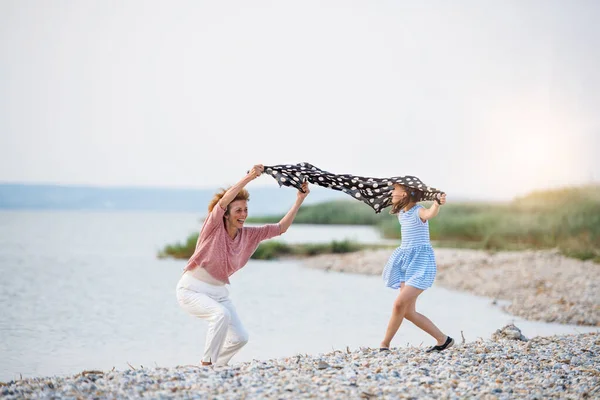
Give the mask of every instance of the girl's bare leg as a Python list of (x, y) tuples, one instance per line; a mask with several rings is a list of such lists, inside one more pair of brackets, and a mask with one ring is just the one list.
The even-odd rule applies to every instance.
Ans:
[(403, 320), (410, 309), (411, 304), (415, 304), (417, 297), (424, 291), (411, 286), (405, 286), (402, 284), (399, 295), (395, 300), (393, 305), (392, 314), (389, 321), (385, 336), (380, 346), (382, 348), (389, 348), (391, 341), (398, 330)]
[(416, 311), (416, 297), (415, 301), (409, 305), (407, 313), (405, 314), (405, 318), (410, 321), (415, 325), (430, 335), (437, 341), (437, 345), (443, 345), (448, 336), (441, 332), (437, 326), (429, 319), (425, 316), (417, 312)]

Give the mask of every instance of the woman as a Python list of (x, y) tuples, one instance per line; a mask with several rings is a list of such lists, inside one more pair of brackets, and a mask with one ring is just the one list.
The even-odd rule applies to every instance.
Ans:
[(212, 365), (226, 365), (229, 361), (248, 341), (248, 336), (230, 299), (228, 290), (225, 285), (229, 283), (229, 277), (245, 265), (261, 241), (283, 234), (291, 225), (302, 203), (309, 192), (307, 181), (302, 186), (303, 192), (298, 190), (297, 201), (278, 224), (271, 224), (258, 227), (243, 227), (248, 214), (249, 193), (244, 187), (264, 172), (264, 165), (255, 165), (249, 173), (235, 185), (226, 190), (216, 194), (209, 204), (209, 213), (203, 225), (198, 238), (195, 251), (185, 267), (184, 274), (176, 286), (177, 300), (181, 307), (193, 316), (206, 320), (209, 324), (204, 353), (201, 362), (203, 366)]

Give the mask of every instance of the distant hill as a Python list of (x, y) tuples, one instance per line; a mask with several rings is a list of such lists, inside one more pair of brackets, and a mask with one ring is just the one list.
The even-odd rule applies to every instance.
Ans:
[[(209, 200), (218, 189), (138, 188), (132, 187), (100, 187), (21, 184), (0, 184), (0, 209), (59, 210), (107, 210), (124, 211), (129, 210), (167, 212), (196, 212), (203, 216), (206, 212)], [(296, 195), (293, 188), (274, 186), (272, 187), (258, 187), (249, 189), (251, 196), (249, 206), (252, 215), (261, 215), (285, 212), (294, 202)], [(324, 201), (347, 198), (343, 193), (325, 189), (312, 185), (310, 194), (304, 203), (312, 204)]]

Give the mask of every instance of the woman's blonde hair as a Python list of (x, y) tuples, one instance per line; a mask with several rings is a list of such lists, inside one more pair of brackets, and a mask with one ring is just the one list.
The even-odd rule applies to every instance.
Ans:
[(407, 205), (412, 202), (418, 203), (416, 202), (422, 201), (424, 194), (421, 190), (411, 188), (407, 186), (403, 185), (398, 185), (402, 187), (407, 194), (408, 195), (397, 204), (392, 204), (392, 209), (390, 210), (390, 214), (397, 214)]
[[(208, 208), (209, 213), (211, 212), (220, 200), (229, 189), (229, 188), (225, 189), (221, 189), (218, 193), (216, 193), (213, 197), (209, 203)], [(240, 200), (244, 200), (248, 201), (250, 198), (249, 192), (245, 189), (243, 187), (232, 201)], [(229, 212), (230, 203), (227, 207), (226, 214)]]

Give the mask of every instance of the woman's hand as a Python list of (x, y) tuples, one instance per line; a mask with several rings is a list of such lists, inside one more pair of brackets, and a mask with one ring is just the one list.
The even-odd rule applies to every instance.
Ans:
[(248, 174), (237, 183), (228, 189), (223, 196), (219, 201), (221, 208), (226, 210), (228, 206), (234, 199), (240, 191), (244, 188), (246, 184), (260, 176), (264, 172), (264, 167), (261, 163), (253, 166), (251, 170), (246, 173)]
[(304, 181), (301, 187), (304, 192), (304, 194), (302, 191), (298, 190), (297, 196), (299, 200), (303, 201), (308, 195), (310, 192), (309, 185), (308, 187), (308, 182)]
[(258, 165), (254, 165), (250, 171), (249, 170), (248, 175), (252, 180), (258, 178), (264, 171), (264, 166), (261, 164), (256, 164)]

